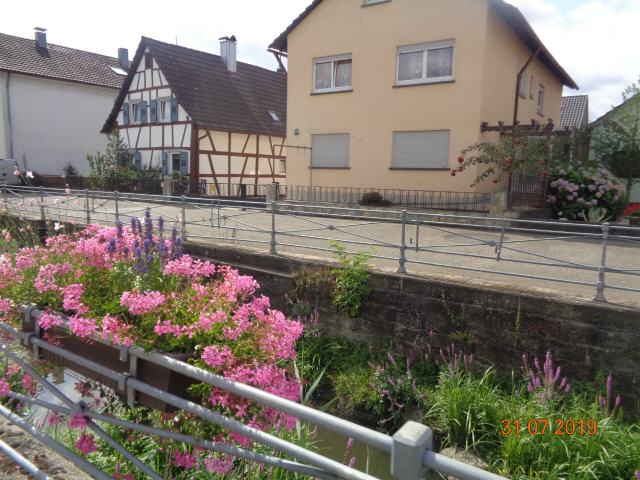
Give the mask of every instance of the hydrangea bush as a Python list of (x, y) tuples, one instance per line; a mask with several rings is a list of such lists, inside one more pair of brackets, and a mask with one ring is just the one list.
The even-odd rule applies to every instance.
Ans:
[(627, 203), (627, 199), (623, 188), (618, 179), (613, 176), (606, 169), (584, 167), (580, 165), (569, 165), (555, 170), (552, 174), (548, 199), (548, 204), (557, 218), (563, 221), (589, 221), (595, 211), (602, 211), (601, 220), (616, 220), (623, 212)]
[[(135, 345), (166, 352), (191, 354), (192, 363), (230, 379), (250, 385), (291, 400), (299, 400), (300, 386), (292, 367), (296, 354), (295, 345), (303, 330), (301, 323), (287, 319), (282, 312), (271, 308), (269, 298), (258, 294), (259, 284), (251, 277), (242, 275), (235, 269), (190, 257), (181, 253), (181, 240), (174, 228), (168, 232), (161, 217), (155, 226), (148, 209), (142, 219), (133, 218), (130, 226), (103, 227), (94, 225), (75, 235), (61, 235), (48, 239), (45, 246), (10, 248), (6, 242), (0, 261), (0, 311), (4, 321), (16, 324), (18, 320), (17, 305), (34, 302), (44, 313), (38, 321), (48, 341), (56, 343), (65, 314), (71, 334), (88, 341), (96, 338), (118, 345)], [(266, 430), (295, 427), (295, 419), (271, 409), (264, 408), (207, 385), (195, 385), (192, 391), (208, 406), (257, 428)], [(249, 439), (211, 427), (207, 433), (215, 441), (225, 440), (248, 447)], [(8, 394), (15, 381), (8, 373), (0, 383), (0, 395)], [(92, 439), (86, 436), (79, 440), (79, 451), (93, 451)], [(227, 458), (204, 463), (230, 469), (234, 463)], [(181, 457), (184, 468), (192, 464)]]

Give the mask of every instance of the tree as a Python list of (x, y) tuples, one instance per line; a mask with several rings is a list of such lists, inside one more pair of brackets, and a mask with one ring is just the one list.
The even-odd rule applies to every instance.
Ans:
[(640, 183), (640, 80), (638, 84), (634, 83), (627, 87), (622, 94), (624, 102), (610, 113), (602, 122), (594, 127), (592, 134), (592, 146), (597, 161), (619, 178), (624, 179), (626, 184), (627, 194), (630, 194), (634, 185)]
[(105, 153), (98, 152), (94, 155), (87, 155), (87, 160), (90, 168), (89, 181), (91, 188), (110, 191), (114, 190), (127, 191), (130, 189), (132, 180), (132, 167), (127, 147), (118, 130), (116, 128), (108, 137), (108, 144)]

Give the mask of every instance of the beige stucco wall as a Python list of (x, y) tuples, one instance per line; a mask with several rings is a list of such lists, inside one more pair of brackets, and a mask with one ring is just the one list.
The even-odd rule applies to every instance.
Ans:
[[(456, 165), (462, 148), (486, 138), (480, 135), (480, 121), (504, 121), (510, 124), (512, 119), (516, 75), (528, 57), (524, 45), (493, 18), (486, 0), (400, 0), (364, 7), (361, 0), (324, 0), (289, 36), (288, 110), (287, 131), (289, 145), (311, 146), (311, 134), (334, 133), (350, 133), (350, 170), (313, 169), (313, 185), (460, 191), (469, 191), (476, 172), (471, 170), (454, 178), (448, 170), (391, 170), (393, 131), (451, 130), (449, 158), (450, 168)], [(403, 87), (395, 87), (397, 46), (455, 39), (454, 82)], [(352, 92), (312, 95), (313, 58), (352, 53)], [(288, 148), (287, 183), (291, 185), (310, 185), (310, 151)], [(560, 112), (561, 85), (559, 81), (548, 89), (547, 103), (557, 102), (557, 107), (548, 109), (551, 115)], [(522, 118), (529, 117), (534, 105), (522, 107)], [(480, 189), (496, 188), (491, 184)], [(547, 79), (542, 72), (537, 78)]]
[(99, 133), (117, 95), (117, 90), (20, 75), (12, 74), (10, 90), (13, 133), (14, 156), (20, 165), (43, 174), (62, 175), (64, 167), (70, 162), (82, 176), (89, 173), (85, 155), (106, 148), (106, 138)]

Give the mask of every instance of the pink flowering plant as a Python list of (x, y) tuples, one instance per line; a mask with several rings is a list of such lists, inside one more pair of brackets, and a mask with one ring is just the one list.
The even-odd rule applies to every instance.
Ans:
[[(260, 285), (253, 279), (228, 266), (214, 264), (181, 253), (182, 241), (175, 228), (167, 231), (162, 217), (154, 223), (148, 210), (142, 219), (134, 218), (129, 226), (104, 227), (93, 225), (74, 235), (60, 235), (47, 239), (46, 245), (12, 250), (6, 248), (0, 260), (0, 306), (4, 311), (5, 321), (16, 324), (18, 304), (35, 304), (43, 313), (38, 323), (52, 343), (67, 334), (90, 341), (97, 339), (124, 346), (137, 345), (149, 350), (188, 354), (192, 363), (233, 380), (254, 386), (291, 400), (299, 399), (300, 385), (293, 372), (293, 362), (296, 357), (296, 343), (303, 331), (302, 323), (288, 319), (282, 312), (272, 309), (268, 298), (258, 294)], [(192, 386), (194, 395), (209, 406), (261, 429), (294, 428), (295, 419), (275, 411), (261, 407), (205, 385)], [(92, 439), (84, 438), (77, 447), (81, 450), (93, 451)], [(237, 444), (248, 446), (250, 441), (233, 433), (230, 437)], [(190, 457), (176, 454), (176, 461), (182, 465), (191, 465)], [(229, 462), (210, 461), (217, 468), (227, 467)]]
[(548, 199), (547, 203), (554, 213), (555, 217), (563, 221), (589, 221), (590, 212), (600, 209), (605, 212), (606, 217), (602, 220), (615, 220), (621, 216), (627, 204), (627, 197), (624, 191), (624, 186), (608, 171), (602, 168), (586, 167), (576, 164), (568, 164), (554, 170), (552, 174)]

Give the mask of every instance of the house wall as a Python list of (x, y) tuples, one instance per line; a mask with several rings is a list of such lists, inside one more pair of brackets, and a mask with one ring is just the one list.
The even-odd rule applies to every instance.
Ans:
[[(281, 137), (246, 133), (242, 133), (200, 128), (198, 132), (199, 172), (199, 178), (206, 181), (209, 185), (206, 193), (218, 194), (236, 193), (237, 188), (229, 186), (241, 183), (252, 185), (259, 185), (275, 182), (284, 183), (286, 167), (284, 165), (286, 152), (284, 147), (285, 139)], [(254, 194), (249, 188), (248, 194)]]
[[(82, 176), (88, 173), (86, 155), (106, 148), (106, 139), (100, 132), (100, 128), (110, 110), (117, 95), (117, 90), (16, 74), (12, 74), (10, 86), (14, 156), (20, 165), (43, 174), (62, 175), (64, 166), (71, 163)], [(0, 147), (8, 154), (8, 132), (0, 140)], [(6, 104), (3, 100), (3, 114), (0, 126), (6, 133)], [(6, 96), (6, 74), (3, 74), (1, 99)]]
[[(478, 172), (474, 167), (453, 178), (448, 169), (455, 166), (462, 149), (481, 140), (495, 140), (498, 135), (480, 135), (481, 121), (512, 123), (516, 76), (530, 54), (519, 38), (500, 22), (485, 0), (449, 0), (445, 1), (399, 0), (363, 7), (362, 0), (325, 0), (288, 36), (288, 112), (287, 129), (288, 144), (310, 147), (312, 134), (335, 133), (350, 133), (350, 169), (309, 169), (311, 153), (307, 150), (290, 148), (288, 154), (287, 183), (291, 185), (318, 185), (344, 187), (396, 188), (447, 191), (468, 191)], [(449, 39), (455, 39), (454, 66), (454, 82), (396, 87), (397, 47)], [(439, 170), (391, 170), (394, 131), (446, 130), (450, 131), (449, 168)], [(352, 77), (353, 92), (312, 95), (314, 58), (351, 53), (353, 58)], [(561, 86), (538, 62), (533, 65), (534, 74), (548, 85), (545, 117), (550, 116), (559, 121)], [(520, 117), (529, 122), (536, 105), (531, 101), (522, 105)], [(491, 181), (476, 187), (480, 191), (498, 188)]]
[[(162, 152), (175, 153), (191, 150), (191, 119), (182, 106), (178, 105), (178, 123), (160, 122), (160, 114), (158, 110), (158, 123), (142, 125), (129, 123), (125, 125), (122, 109), (118, 115), (117, 119), (120, 131), (125, 141), (133, 153), (140, 152), (142, 166), (152, 166), (160, 169), (162, 165)], [(145, 65), (144, 58), (140, 63), (124, 102), (128, 103), (131, 110), (131, 104), (137, 101), (146, 101), (148, 106), (153, 99), (171, 98), (173, 94), (166, 79), (155, 60), (152, 65)], [(149, 109), (147, 115), (149, 123), (152, 118)]]
[[(483, 91), (482, 96), (482, 120), (494, 125), (501, 121), (508, 125), (513, 124), (514, 104), (518, 73), (525, 65), (533, 53), (520, 39), (495, 10), (490, 7), (487, 18), (486, 52), (482, 74)], [(560, 114), (563, 87), (562, 82), (553, 75), (537, 57), (529, 66), (524, 74), (527, 93), (526, 98), (519, 96), (518, 119), (522, 124), (531, 124), (533, 119), (545, 124), (550, 118), (556, 125), (560, 125)], [(537, 111), (539, 85), (545, 86), (543, 115), (539, 115)], [(530, 97), (529, 80), (532, 74), (534, 79), (534, 88)]]

